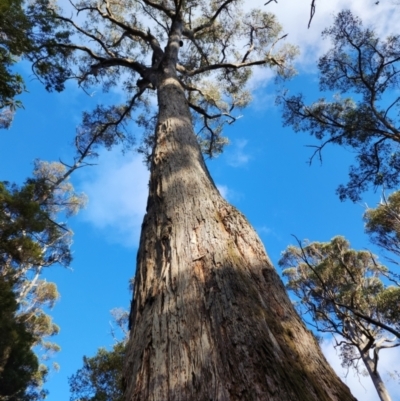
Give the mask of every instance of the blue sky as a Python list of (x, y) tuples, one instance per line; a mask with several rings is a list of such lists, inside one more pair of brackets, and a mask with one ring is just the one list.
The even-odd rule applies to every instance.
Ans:
[[(353, 157), (351, 151), (332, 147), (325, 152), (322, 165), (317, 161), (310, 167), (307, 163), (312, 151), (305, 146), (315, 142), (308, 134), (296, 134), (289, 128), (283, 128), (279, 109), (274, 104), (275, 87), (270, 73), (257, 70), (251, 84), (255, 101), (242, 113), (243, 117), (225, 131), (231, 143), (219, 158), (208, 162), (209, 169), (222, 194), (245, 214), (261, 237), (272, 260), (276, 265), (282, 251), (295, 241), (291, 234), (314, 241), (327, 241), (339, 234), (346, 236), (355, 249), (371, 247), (363, 231), (362, 215), (366, 204), (373, 206), (380, 200), (380, 193), (367, 193), (361, 203), (340, 202), (335, 193), (336, 187), (347, 180), (347, 168)], [(69, 401), (69, 390), (67, 379), (81, 367), (83, 355), (93, 356), (99, 346), (110, 347), (113, 343), (110, 324), (112, 307), (129, 307), (128, 280), (134, 275), (136, 254), (141, 223), (146, 204), (148, 173), (139, 155), (132, 153), (124, 155), (117, 148), (112, 151), (101, 151), (95, 166), (76, 171), (72, 179), (75, 187), (89, 196), (89, 202), (85, 210), (68, 221), (75, 234), (73, 248), (74, 259), (70, 270), (53, 266), (46, 274), (46, 278), (57, 283), (62, 297), (51, 313), (62, 332), (54, 339), (63, 350), (53, 359), (61, 365), (60, 371), (51, 373), (47, 385), (50, 401)], [(41, 84), (33, 78), (27, 65), (23, 63), (20, 68), (26, 77), (28, 92), (21, 97), (25, 108), (18, 112), (11, 128), (0, 133), (0, 179), (20, 183), (31, 174), (33, 159), (70, 162), (73, 155), (73, 139), (82, 111), (92, 108), (99, 102), (119, 100), (119, 92), (87, 96), (71, 82), (64, 93), (46, 93)], [(302, 52), (298, 60), (299, 75), (289, 84), (291, 92), (304, 91), (310, 100), (317, 99), (318, 93), (315, 60), (329, 45), (320, 41), (320, 31), (331, 23), (333, 12), (349, 6), (346, 1), (333, 1), (317, 5), (317, 12), (310, 31), (306, 29), (308, 21), (308, 3), (281, 1), (267, 6), (277, 14), (290, 41), (298, 44)], [(352, 9), (366, 21), (374, 24), (378, 31), (383, 33), (398, 20), (398, 12), (390, 1), (382, 1), (378, 9), (372, 1), (356, 0), (351, 3)], [(359, 400), (374, 401), (379, 400), (368, 378), (359, 379), (350, 372), (345, 380)], [(400, 352), (383, 350), (381, 357), (381, 372), (397, 368)], [(343, 376), (335, 351), (328, 340), (323, 345), (323, 350), (339, 374)], [(394, 380), (387, 383), (394, 401), (400, 401), (400, 392)], [(256, 6), (266, 2), (258, 0), (251, 2)]]

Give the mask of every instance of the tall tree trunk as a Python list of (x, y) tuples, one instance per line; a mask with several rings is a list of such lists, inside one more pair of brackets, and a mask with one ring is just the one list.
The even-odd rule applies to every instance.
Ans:
[(373, 383), (376, 390), (381, 401), (391, 401), (391, 398), (381, 377), (377, 369), (376, 364), (369, 354), (370, 347), (363, 349), (360, 346), (358, 349), (360, 353), (362, 359), (365, 365), (369, 375)]
[(156, 132), (156, 143), (153, 153), (147, 213), (143, 221), (135, 283), (135, 297), (131, 313), (132, 326), (125, 367), (126, 401), (198, 401), (259, 400), (294, 401), (355, 400), (348, 389), (337, 377), (324, 358), (314, 337), (305, 327), (296, 313), (277, 274), (272, 265), (259, 238), (244, 216), (221, 197), (207, 170), (193, 131), (190, 113), (182, 88), (173, 73), (166, 73), (157, 85), (159, 109), (159, 117)]

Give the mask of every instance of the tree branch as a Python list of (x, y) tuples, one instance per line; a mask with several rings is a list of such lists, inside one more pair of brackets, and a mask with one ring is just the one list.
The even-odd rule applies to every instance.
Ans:
[[(229, 4), (235, 1), (236, 0), (226, 0), (218, 9), (214, 14), (207, 22), (193, 29), (191, 34), (195, 35), (197, 33), (207, 28), (211, 27), (218, 16)], [(186, 30), (184, 30), (184, 34), (186, 35)]]

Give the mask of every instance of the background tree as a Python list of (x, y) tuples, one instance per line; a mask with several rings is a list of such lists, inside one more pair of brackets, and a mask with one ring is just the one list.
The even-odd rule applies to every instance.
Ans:
[[(15, 338), (15, 342), (23, 356), (31, 357), (27, 349), (38, 345), (42, 351), (42, 358), (47, 359), (48, 355), (59, 349), (58, 345), (47, 339), (58, 333), (59, 329), (47, 312), (59, 297), (56, 284), (40, 279), (44, 269), (57, 264), (68, 266), (71, 261), (70, 245), (72, 233), (67, 227), (65, 223), (57, 222), (60, 213), (73, 214), (84, 204), (84, 197), (75, 193), (66, 174), (70, 171), (62, 164), (36, 161), (33, 177), (28, 179), (21, 187), (0, 181), (0, 277), (13, 293), (13, 301), (16, 305), (9, 314), (3, 316), (5, 323), (8, 319), (10, 325), (17, 324), (19, 332), (26, 333), (22, 335), (23, 346)], [(25, 376), (30, 374), (29, 386), (40, 386), (47, 373), (47, 366), (38, 363), (36, 359), (29, 359), (30, 367), (36, 366), (35, 372), (25, 367), (23, 359), (14, 358), (12, 353), (4, 353), (3, 363), (6, 368), (3, 374), (5, 381), (13, 383), (9, 376), (13, 370), (26, 372), (20, 376), (22, 381), (26, 383)], [(45, 395), (39, 390), (38, 394)]]
[(400, 102), (397, 91), (399, 83), (400, 37), (396, 34), (380, 40), (372, 29), (363, 27), (361, 21), (349, 11), (343, 11), (337, 15), (333, 26), (325, 30), (322, 35), (331, 40), (333, 46), (319, 61), (318, 67), (320, 71), (320, 90), (337, 92), (332, 101), (322, 98), (310, 105), (306, 104), (303, 94), (282, 98), (284, 124), (292, 126), (296, 131), (306, 131), (320, 140), (311, 159), (316, 155), (321, 156), (322, 149), (330, 143), (348, 147), (355, 151), (357, 163), (350, 168), (349, 181), (346, 185), (340, 185), (337, 191), (341, 200), (348, 198), (355, 201), (360, 199), (360, 194), (370, 186), (377, 187), (394, 188), (399, 184), (400, 158), (398, 147), (400, 136), (398, 113)]
[[(387, 198), (383, 197), (382, 201), (378, 204), (376, 208), (368, 208), (364, 214), (365, 228), (367, 234), (369, 235), (372, 242), (387, 252), (385, 256), (390, 262), (399, 265), (398, 258), (400, 254), (400, 192), (396, 191)], [(385, 295), (385, 302), (387, 308), (383, 311), (388, 318), (397, 323), (397, 328), (400, 328), (399, 302), (400, 274), (394, 270), (388, 273), (388, 278), (394, 285), (391, 291), (387, 291)], [(392, 254), (396, 255), (393, 258)]]
[[(61, 15), (55, 16), (79, 36), (55, 42), (59, 48), (73, 50), (75, 57), (64, 69), (86, 89), (102, 83), (106, 91), (120, 82), (127, 96), (126, 105), (100, 105), (91, 113), (85, 113), (76, 143), (81, 146), (103, 131), (96, 144), (108, 147), (128, 136), (122, 125), (154, 92), (157, 96), (156, 119), (138, 119), (150, 128), (154, 120), (155, 130), (147, 142), (151, 145), (149, 197), (142, 229), (135, 281), (135, 294), (130, 317), (131, 332), (124, 369), (125, 396), (127, 400), (168, 399), (194, 399), (237, 400), (242, 399), (299, 400), (353, 400), (347, 388), (336, 376), (323, 357), (313, 336), (308, 332), (293, 308), (260, 240), (243, 215), (222, 198), (209, 175), (201, 151), (210, 156), (219, 152), (226, 141), (222, 135), (222, 127), (238, 118), (234, 111), (248, 104), (250, 97), (245, 88), (254, 66), (274, 67), (283, 75), (291, 75), (290, 60), (294, 53), (293, 47), (281, 47), (281, 29), (274, 16), (261, 10), (243, 11), (244, 2), (235, 0), (192, 1), (112, 0), (98, 2), (84, 1), (74, 6), (83, 24)], [(59, 80), (58, 70), (46, 76)], [(77, 61), (78, 70), (72, 70)]]
[[(368, 208), (364, 215), (366, 233), (370, 236), (372, 242), (390, 253), (393, 253), (396, 257), (400, 257), (400, 192), (396, 191), (387, 198), (383, 197), (382, 201), (378, 204), (376, 208)], [(392, 257), (388, 257), (393, 263), (400, 264), (397, 260)]]
[(0, 400), (9, 401), (31, 401), (45, 398), (46, 392), (40, 389), (42, 383), (45, 377), (46, 371), (40, 368), (39, 362), (37, 357), (31, 349), (35, 341), (33, 336), (28, 330), (25, 324), (18, 319), (17, 314), (18, 307), (12, 287), (12, 284), (0, 275), (0, 386)]
[(0, 5), (0, 127), (4, 128), (8, 127), (12, 120), (12, 116), (16, 108), (22, 104), (14, 98), (24, 90), (24, 84), (21, 76), (11, 70), (12, 65), (16, 62), (16, 58), (25, 52), (29, 51), (31, 43), (27, 33), (31, 28), (31, 24), (23, 9), (23, 4), (21, 0), (5, 0)]
[[(65, 37), (65, 32), (60, 31), (57, 21), (50, 18), (55, 6), (52, 0), (39, 0), (26, 3), (22, 0), (3, 0), (0, 5), (0, 128), (9, 128), (15, 112), (18, 107), (22, 107), (21, 101), (15, 98), (25, 90), (25, 84), (20, 74), (13, 69), (15, 63), (22, 58), (31, 60), (35, 59), (35, 70), (38, 77), (47, 75), (50, 65), (40, 58), (41, 53), (51, 54), (53, 58), (62, 59), (66, 54), (66, 50), (60, 49), (55, 52), (52, 47), (55, 40), (60, 37)], [(60, 90), (64, 87), (59, 83), (53, 81), (52, 89)], [(58, 66), (58, 74), (63, 76), (62, 67)]]
[[(67, 218), (77, 213), (86, 203), (86, 195), (76, 193), (70, 181), (71, 174), (78, 169), (90, 165), (86, 159), (93, 156), (96, 140), (104, 131), (100, 129), (92, 136), (92, 140), (82, 143), (77, 139), (75, 156), (71, 165), (60, 162), (52, 163), (36, 160), (32, 177), (27, 179), (23, 185), (19, 186), (4, 181), (0, 182), (0, 277), (12, 292), (16, 307), (14, 314), (6, 314), (2, 316), (5, 325), (12, 325), (16, 322), (26, 335), (24, 344), (29, 343), (29, 347), (35, 347), (44, 363), (38, 364), (36, 370), (30, 379), (28, 399), (33, 400), (37, 397), (44, 397), (47, 393), (40, 389), (48, 371), (47, 360), (51, 353), (59, 350), (58, 345), (47, 339), (58, 333), (59, 329), (48, 313), (60, 296), (56, 285), (41, 278), (44, 270), (57, 264), (68, 267), (71, 262), (71, 244), (72, 232), (60, 218)], [(22, 369), (29, 372), (22, 359), (17, 359), (11, 368), (15, 370)], [(121, 325), (124, 321), (123, 314), (119, 314), (117, 320)], [(8, 367), (5, 353), (1, 363)], [(39, 1), (33, 5), (47, 4)], [(25, 352), (25, 348), (21, 347), (21, 352)]]
[[(359, 371), (359, 361), (362, 360), (372, 380), (381, 400), (388, 401), (390, 397), (378, 372), (379, 353), (381, 349), (400, 346), (399, 316), (392, 313), (394, 304), (400, 304), (400, 287), (385, 286), (384, 281), (388, 269), (378, 263), (376, 256), (367, 251), (357, 251), (350, 249), (350, 244), (342, 237), (336, 237), (327, 243), (312, 242), (300, 247), (291, 246), (286, 249), (279, 263), (284, 268), (283, 275), (288, 278), (287, 288), (299, 298), (297, 305), (299, 311), (303, 316), (312, 318), (311, 325), (321, 332), (337, 335), (336, 343), (340, 350), (343, 367), (352, 367)], [(373, 350), (373, 357), (369, 354)]]
[(83, 359), (83, 368), (79, 369), (76, 374), (70, 377), (69, 381), (71, 396), (70, 401), (124, 401), (123, 379), (122, 381), (123, 364), (125, 356), (125, 343), (121, 341), (113, 346), (112, 350), (108, 351), (104, 348), (100, 348), (95, 356), (90, 358), (85, 356)]
[(84, 366), (69, 378), (69, 382), (71, 395), (70, 401), (121, 401), (124, 399), (123, 370), (124, 361), (126, 354), (126, 343), (129, 337), (128, 324), (129, 313), (124, 308), (114, 308), (111, 312), (113, 317), (113, 321), (117, 326), (119, 333), (117, 334), (113, 326), (111, 333), (116, 342), (110, 351), (100, 347), (94, 357), (89, 358), (85, 356), (83, 359)]

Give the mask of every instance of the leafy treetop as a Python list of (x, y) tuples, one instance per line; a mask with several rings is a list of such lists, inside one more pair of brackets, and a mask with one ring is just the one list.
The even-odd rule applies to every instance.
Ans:
[[(251, 98), (246, 86), (251, 74), (251, 67), (275, 67), (281, 75), (288, 76), (293, 72), (290, 62), (296, 51), (291, 45), (281, 46), (280, 41), (285, 37), (274, 15), (260, 10), (243, 11), (244, 1), (236, 0), (103, 0), (99, 1), (85, 0), (72, 5), (80, 19), (73, 19), (55, 11), (54, 16), (70, 34), (58, 39), (53, 47), (73, 52), (73, 56), (66, 60), (54, 59), (52, 54), (45, 55), (34, 65), (39, 69), (43, 63), (51, 67), (43, 78), (49, 88), (69, 78), (76, 78), (84, 89), (89, 91), (91, 87), (102, 84), (104, 91), (121, 84), (128, 101), (120, 106), (99, 106), (91, 113), (86, 113), (78, 136), (80, 143), (90, 141), (94, 132), (104, 131), (98, 142), (108, 147), (129, 136), (121, 127), (139, 105), (147, 107), (150, 95), (157, 87), (160, 74), (167, 65), (172, 67), (186, 93), (189, 106), (192, 111), (202, 149), (209, 156), (220, 153), (226, 141), (221, 135), (223, 125), (233, 123), (238, 116), (234, 112), (248, 104)], [(136, 116), (136, 122), (148, 129), (152, 133), (153, 124), (147, 109), (144, 115)], [(151, 138), (146, 138), (145, 144), (151, 145)]]
[[(40, 278), (43, 270), (56, 264), (67, 266), (71, 263), (70, 245), (72, 233), (64, 223), (57, 221), (61, 213), (68, 215), (75, 213), (84, 203), (84, 196), (76, 194), (68, 179), (72, 168), (68, 168), (60, 163), (51, 163), (36, 161), (33, 177), (26, 180), (25, 184), (19, 187), (5, 182), (0, 182), (0, 276), (13, 292), (16, 305), (15, 315), (9, 314), (3, 318), (11, 322), (15, 320), (29, 335), (29, 346), (40, 346), (43, 352), (42, 357), (46, 359), (49, 354), (59, 350), (58, 345), (46, 339), (58, 333), (59, 329), (45, 309), (52, 308), (59, 296), (57, 285)], [(38, 386), (46, 375), (47, 366), (37, 364), (37, 371), (29, 374), (43, 379), (34, 381)]]
[[(9, 128), (15, 112), (18, 107), (22, 107), (21, 101), (15, 98), (25, 90), (25, 84), (21, 75), (13, 71), (12, 67), (21, 57), (36, 61), (35, 70), (39, 76), (47, 76), (52, 66), (43, 59), (43, 55), (50, 56), (55, 60), (62, 60), (69, 53), (65, 49), (54, 49), (54, 43), (61, 38), (65, 38), (65, 32), (61, 31), (58, 22), (51, 18), (53, 11), (52, 0), (36, 0), (27, 4), (22, 0), (2, 0), (0, 4), (0, 128)], [(58, 66), (58, 73), (59, 79), (57, 83), (49, 77), (51, 84), (47, 87), (59, 90), (63, 88), (61, 77), (65, 77), (62, 67)]]
[[(368, 208), (365, 213), (364, 216), (366, 232), (370, 237), (373, 243), (395, 255), (398, 257), (400, 256), (400, 191), (396, 191), (387, 198), (383, 198), (376, 208)], [(388, 257), (392, 262), (399, 264), (398, 260)]]
[(30, 41), (25, 32), (30, 30), (31, 26), (30, 22), (23, 9), (22, 0), (6, 0), (1, 2), (0, 7), (0, 128), (7, 127), (12, 120), (8, 117), (20, 104), (14, 98), (24, 90), (24, 86), (22, 78), (19, 74), (13, 73), (11, 69), (16, 60), (16, 57), (29, 50), (30, 45)]
[[(303, 245), (299, 242), (299, 246), (289, 246), (283, 253), (279, 265), (284, 268), (283, 275), (288, 279), (287, 288), (298, 297), (297, 307), (301, 314), (312, 319), (309, 323), (322, 333), (330, 333), (338, 338), (336, 345), (340, 347), (343, 366), (357, 368), (360, 358), (376, 372), (378, 364), (380, 350), (400, 346), (400, 318), (398, 306), (400, 301), (400, 285), (387, 286), (384, 279), (391, 276), (385, 266), (379, 264), (376, 257), (368, 251), (358, 251), (351, 249), (348, 241), (342, 237), (335, 237), (330, 242), (324, 243), (314, 242)], [(369, 351), (373, 351), (373, 358)]]
[(29, 401), (44, 399), (46, 395), (46, 391), (40, 389), (41, 384), (45, 377), (46, 371), (40, 367), (37, 357), (31, 349), (34, 343), (34, 338), (25, 325), (17, 316), (18, 305), (10, 282), (0, 275), (0, 330), (1, 334), (0, 341), (0, 400), (4, 401), (8, 400)]

